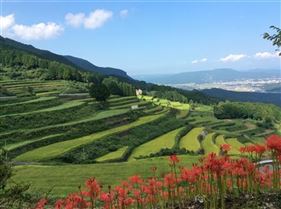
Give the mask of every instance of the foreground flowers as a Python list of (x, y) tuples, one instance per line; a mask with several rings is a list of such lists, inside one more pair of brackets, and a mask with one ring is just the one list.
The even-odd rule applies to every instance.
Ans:
[[(212, 153), (202, 159), (198, 165), (194, 165), (190, 168), (187, 168), (179, 166), (180, 160), (175, 154), (169, 157), (170, 172), (166, 174), (161, 178), (156, 175), (157, 168), (152, 168), (152, 177), (144, 179), (137, 175), (130, 177), (119, 185), (114, 188), (103, 188), (95, 178), (91, 178), (85, 182), (85, 188), (76, 193), (70, 194), (64, 199), (58, 200), (55, 204), (54, 209), (92, 209), (96, 208), (113, 209), (125, 209), (134, 208), (143, 209), (147, 208), (151, 209), (158, 208), (183, 208), (187, 202), (199, 198), (204, 202), (204, 207), (214, 209), (225, 208), (225, 199), (228, 194), (240, 196), (238, 195), (250, 194), (254, 196), (264, 191), (280, 190), (281, 184), (281, 136), (273, 135), (267, 138), (265, 145), (250, 145), (241, 148), (241, 156), (247, 157), (232, 158), (227, 154), (231, 148), (229, 145), (221, 145), (222, 152), (220, 156)], [(270, 156), (273, 162), (271, 170), (269, 166), (262, 167), (254, 161), (259, 161), (266, 156)], [(35, 209), (44, 209), (47, 203), (47, 199), (42, 199), (36, 204)]]

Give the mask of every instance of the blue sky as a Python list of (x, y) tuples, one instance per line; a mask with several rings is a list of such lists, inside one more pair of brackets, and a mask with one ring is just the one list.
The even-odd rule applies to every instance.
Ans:
[(280, 68), (280, 59), (276, 54), (275, 49), (270, 42), (262, 39), (262, 34), (269, 30), (270, 25), (280, 26), (280, 2), (276, 1), (266, 2), (221, 2), (206, 1), (202, 2), (155, 2), (151, 3), (145, 2), (113, 1), (105, 3), (92, 1), (78, 1), (70, 3), (66, 1), (34, 1), (8, 0), (2, 2), (1, 23), (1, 34), (25, 43), (29, 43), (39, 48), (51, 50), (56, 53), (71, 55), (84, 58), (99, 66), (109, 66), (123, 69), (131, 75), (144, 74), (162, 74), (219, 68), (233, 68), (242, 70), (260, 68)]

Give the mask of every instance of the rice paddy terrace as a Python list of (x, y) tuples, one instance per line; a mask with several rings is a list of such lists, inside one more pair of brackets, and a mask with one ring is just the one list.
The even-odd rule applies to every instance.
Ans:
[[(101, 108), (100, 104), (84, 93), (68, 94), (63, 94), (67, 81), (0, 81), (0, 84), (18, 96), (0, 100), (0, 145), (9, 151), (9, 155), (15, 163), (15, 175), (12, 180), (31, 183), (33, 190), (39, 189), (48, 192), (52, 187), (52, 194), (56, 196), (63, 196), (68, 192), (76, 190), (77, 184), (92, 176), (96, 177), (104, 184), (117, 184), (128, 176), (136, 173), (146, 176), (150, 175), (149, 168), (156, 165), (160, 173), (168, 169), (165, 154), (175, 151), (182, 154), (183, 163), (189, 165), (196, 162), (200, 157), (211, 152), (220, 153), (220, 144), (230, 144), (232, 148), (230, 155), (239, 155), (239, 148), (245, 144), (260, 143), (265, 136), (275, 132), (275, 130), (265, 129), (257, 126), (256, 121), (248, 119), (219, 120), (214, 117), (212, 107), (196, 104), (192, 105), (144, 96), (139, 98), (134, 96), (128, 97), (111, 96), (105, 106)], [(27, 87), (32, 87), (35, 95), (27, 96), (23, 93)]]

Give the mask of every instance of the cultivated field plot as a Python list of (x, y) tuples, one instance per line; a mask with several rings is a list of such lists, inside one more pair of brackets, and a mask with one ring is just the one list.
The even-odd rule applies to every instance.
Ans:
[(180, 148), (183, 148), (189, 151), (197, 152), (198, 151), (201, 149), (201, 145), (198, 138), (201, 133), (203, 132), (204, 128), (200, 127), (199, 127), (191, 130), (191, 131), (181, 138), (180, 143)]
[(122, 147), (117, 150), (107, 154), (96, 159), (97, 162), (104, 162), (113, 160), (121, 158), (128, 148), (128, 146), (124, 146), (126, 147)]
[(190, 105), (185, 103), (176, 102), (165, 99), (153, 99), (153, 97), (151, 96), (139, 96), (139, 98), (145, 100), (145, 101), (149, 101), (157, 105), (164, 106), (164, 107), (168, 107), (180, 110), (188, 110), (190, 109)]
[(150, 141), (146, 143), (141, 145), (134, 150), (129, 159), (130, 160), (138, 158), (142, 156), (148, 156), (151, 154), (159, 152), (162, 149), (167, 148), (171, 148), (174, 146), (175, 142), (175, 138), (179, 132), (182, 128), (180, 128), (169, 132)]
[(214, 153), (218, 154), (219, 152), (219, 147), (215, 144), (213, 138), (214, 140), (214, 137), (215, 133), (211, 133), (209, 134), (203, 139), (202, 143), (202, 147), (204, 151), (205, 154)]

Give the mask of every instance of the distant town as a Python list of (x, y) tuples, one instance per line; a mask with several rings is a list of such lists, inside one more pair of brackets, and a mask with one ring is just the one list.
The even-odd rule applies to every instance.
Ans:
[(189, 90), (198, 89), (200, 90), (205, 89), (218, 88), (232, 91), (243, 92), (263, 92), (280, 93), (281, 85), (281, 78), (267, 78), (263, 79), (255, 79), (239, 80), (224, 82), (201, 83), (199, 84), (195, 83), (177, 84), (172, 85), (172, 86), (183, 89)]

